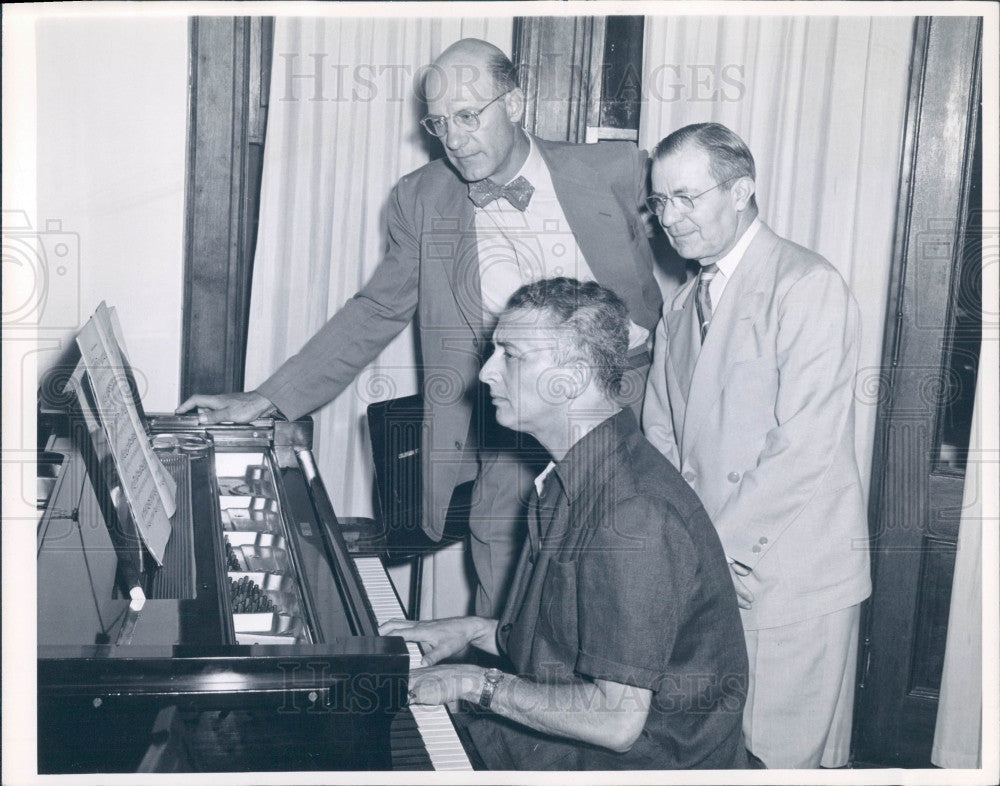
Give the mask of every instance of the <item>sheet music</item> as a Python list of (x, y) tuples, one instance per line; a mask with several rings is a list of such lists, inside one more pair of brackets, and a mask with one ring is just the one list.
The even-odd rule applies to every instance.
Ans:
[[(153, 452), (149, 452), (153, 459), (153, 469), (159, 478), (157, 485), (169, 516), (172, 516), (175, 508), (176, 483)], [(102, 300), (96, 313), (107, 312), (112, 335), (116, 341), (122, 361), (121, 367), (124, 373), (131, 372), (131, 367), (124, 338), (115, 307), (108, 308)], [(134, 403), (140, 425), (148, 434), (147, 423), (141, 403), (136, 396), (130, 396), (128, 400)], [(169, 496), (164, 498), (164, 491), (169, 491)]]
[(81, 330), (77, 338), (97, 412), (109, 443), (123, 491), (131, 509), (139, 534), (153, 558), (160, 564), (171, 532), (170, 518), (175, 510), (175, 485), (159, 463), (151, 448), (129, 387), (125, 370), (125, 358), (117, 339), (116, 319), (102, 301), (94, 315)]
[(124, 580), (129, 587), (140, 586), (143, 558), (141, 541), (126, 536), (137, 529), (128, 503), (124, 496), (106, 434), (98, 418), (90, 384), (86, 374), (86, 366), (81, 359), (66, 386), (75, 392), (85, 424), (91, 436), (91, 441), (100, 475), (105, 481), (109, 492), (108, 497), (117, 515), (120, 528), (117, 538), (114, 531), (109, 532), (119, 557), (118, 565)]

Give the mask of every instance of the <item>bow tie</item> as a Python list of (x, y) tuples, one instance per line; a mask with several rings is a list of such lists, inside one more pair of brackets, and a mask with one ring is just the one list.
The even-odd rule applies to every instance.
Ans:
[(502, 186), (489, 179), (474, 182), (469, 184), (469, 196), (476, 206), (482, 208), (493, 201), (503, 197), (516, 209), (523, 212), (527, 207), (534, 190), (534, 188), (526, 178), (519, 176), (509, 184)]

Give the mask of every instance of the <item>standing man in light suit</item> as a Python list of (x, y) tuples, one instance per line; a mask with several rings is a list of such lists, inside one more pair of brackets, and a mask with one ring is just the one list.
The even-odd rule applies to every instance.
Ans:
[(638, 407), (650, 361), (646, 341), (658, 318), (662, 298), (652, 273), (653, 259), (638, 211), (646, 192), (647, 156), (629, 143), (585, 145), (546, 142), (526, 134), (521, 125), (525, 103), (512, 63), (498, 48), (477, 39), (464, 39), (449, 47), (428, 70), (423, 87), (429, 113), (421, 124), (442, 142), (446, 156), (402, 177), (389, 197), (387, 251), (367, 284), (301, 349), (255, 391), (215, 396), (195, 395), (183, 403), (178, 411), (201, 407), (203, 422), (248, 421), (276, 409), (289, 418), (301, 417), (337, 397), (416, 314), (420, 331), (420, 367), (425, 406), (422, 453), (423, 527), (434, 540), (440, 539), (454, 487), (476, 479), (470, 523), (471, 552), (477, 576), (476, 611), (487, 616), (501, 613), (523, 537), (524, 511), (534, 472), (520, 460), (524, 438), (496, 424), (486, 390), (476, 381), (482, 358), (488, 355), (491, 331), (509, 295), (523, 283), (557, 275), (596, 280), (620, 294), (631, 314), (629, 370), (625, 383), (627, 399)]
[(698, 494), (717, 529), (728, 558), (741, 609), (749, 653), (750, 681), (743, 726), (748, 748), (770, 768), (840, 766), (846, 764), (850, 738), (860, 602), (870, 594), (866, 514), (854, 447), (854, 387), (860, 326), (857, 304), (838, 272), (822, 257), (775, 235), (757, 216), (754, 160), (743, 140), (722, 125), (709, 123), (683, 127), (662, 140), (653, 153), (652, 192), (648, 202), (680, 256), (699, 262), (701, 272), (666, 305), (656, 335), (643, 412), (643, 430)]

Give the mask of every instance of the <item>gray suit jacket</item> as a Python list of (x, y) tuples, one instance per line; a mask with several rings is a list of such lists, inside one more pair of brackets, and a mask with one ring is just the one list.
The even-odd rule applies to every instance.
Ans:
[(657, 330), (643, 413), (645, 435), (669, 458), (702, 499), (729, 557), (753, 569), (745, 582), (755, 597), (752, 609), (741, 612), (746, 629), (773, 627), (818, 616), (858, 603), (870, 593), (866, 514), (854, 448), (854, 389), (860, 326), (857, 304), (838, 272), (822, 257), (775, 235), (767, 226), (760, 227), (714, 312), (704, 346), (699, 342), (695, 304), (696, 278), (687, 284), (666, 307)]
[[(335, 398), (417, 314), (420, 340), (420, 368), (425, 410), (423, 449), (424, 529), (435, 539), (442, 534), (447, 507), (460, 472), (475, 397), (482, 350), (489, 338), (484, 331), (474, 210), (465, 183), (445, 160), (437, 160), (401, 178), (391, 194), (388, 207), (388, 241), (386, 253), (366, 286), (345, 304), (307, 344), (257, 389), (290, 418), (300, 417)], [(597, 281), (615, 290), (628, 305), (632, 321), (652, 331), (658, 318), (662, 298), (652, 273), (653, 259), (638, 212), (646, 187), (646, 154), (629, 143), (578, 145), (536, 140), (572, 232)]]

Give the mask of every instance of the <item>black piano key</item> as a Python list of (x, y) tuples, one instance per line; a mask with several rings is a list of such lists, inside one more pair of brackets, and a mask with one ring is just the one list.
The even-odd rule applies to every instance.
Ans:
[(390, 726), (390, 744), (393, 766), (393, 770), (434, 770), (432, 763), (411, 712), (406, 707), (397, 713)]

